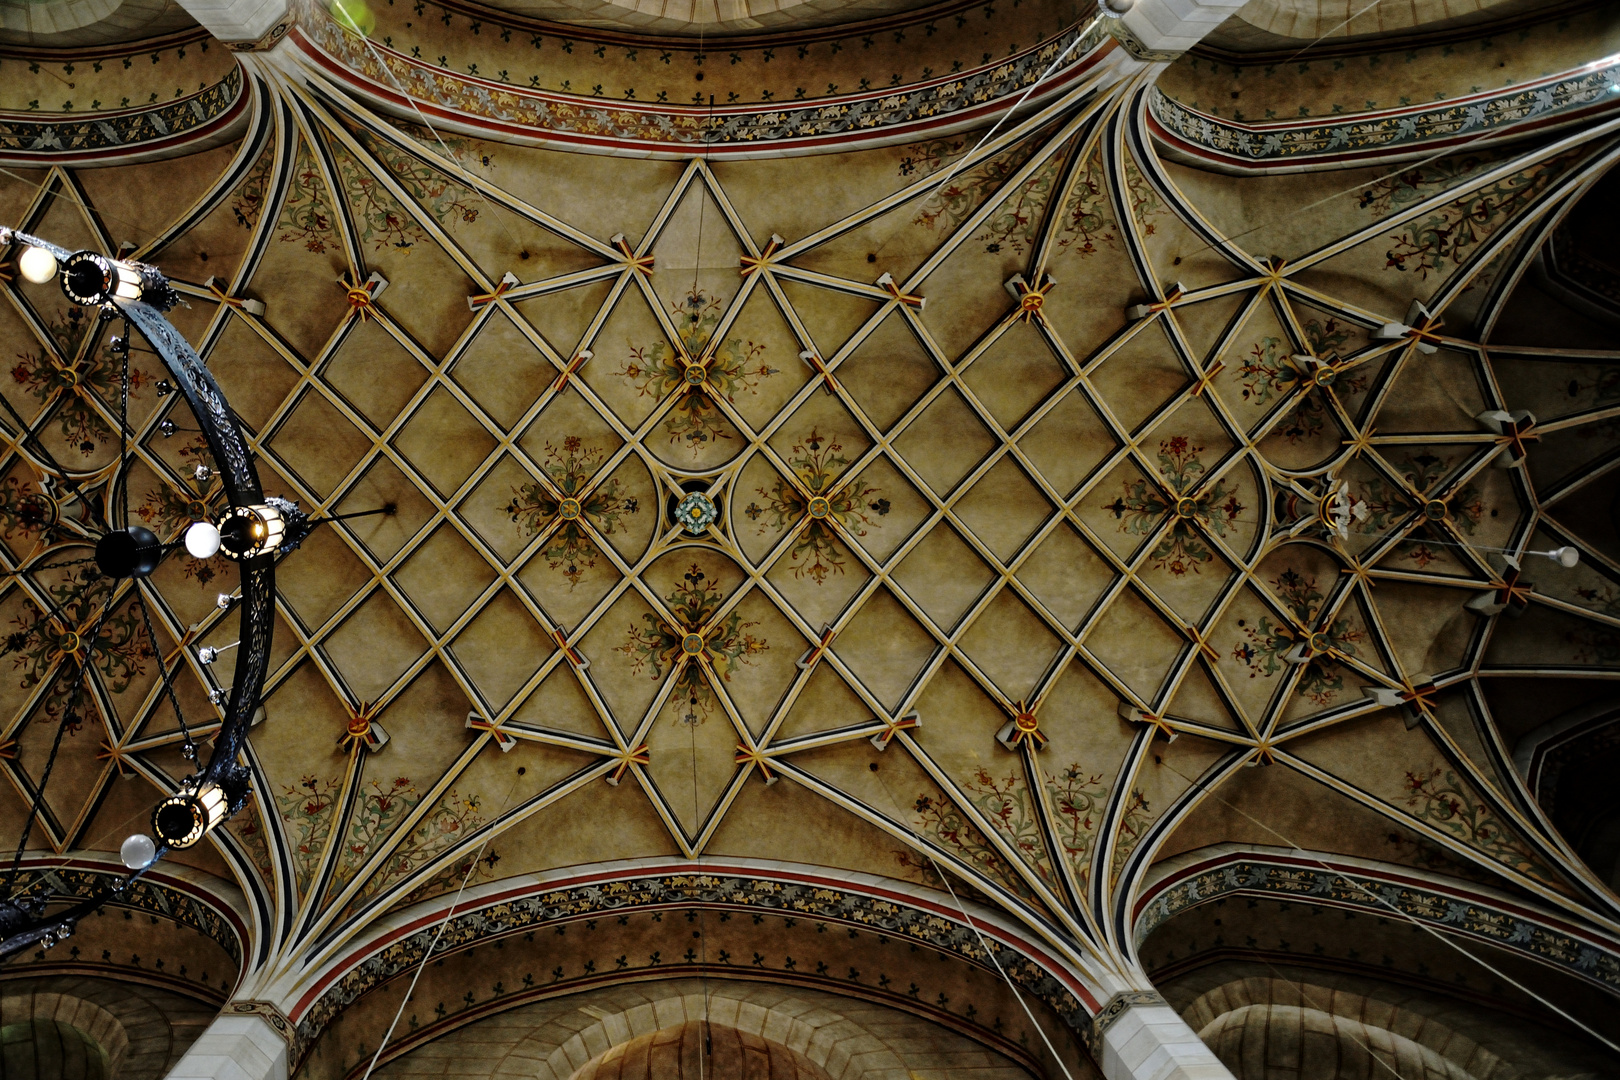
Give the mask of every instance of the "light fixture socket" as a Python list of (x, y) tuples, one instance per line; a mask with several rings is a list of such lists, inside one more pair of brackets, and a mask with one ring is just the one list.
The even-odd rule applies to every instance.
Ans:
[(61, 265), (61, 288), (69, 300), (84, 306), (104, 306), (118, 301), (131, 302), (144, 300), (162, 311), (173, 307), (178, 298), (162, 273), (155, 268), (141, 263), (112, 259), (91, 251), (85, 250), (71, 254)]
[(225, 791), (217, 784), (187, 780), (176, 794), (160, 802), (153, 812), (152, 823), (154, 835), (160, 843), (172, 849), (184, 849), (195, 845), (212, 829), (226, 819), (228, 799)]
[(219, 526), (221, 549), (233, 559), (246, 560), (274, 552), (281, 546), (286, 535), (287, 520), (277, 506), (267, 503), (232, 507)]

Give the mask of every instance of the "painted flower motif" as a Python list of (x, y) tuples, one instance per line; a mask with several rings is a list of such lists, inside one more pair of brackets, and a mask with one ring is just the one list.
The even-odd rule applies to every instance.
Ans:
[(681, 499), (675, 509), (674, 518), (689, 535), (702, 536), (717, 519), (718, 510), (713, 501), (703, 492), (691, 492)]
[[(1309, 392), (1312, 387), (1304, 372), (1291, 359), (1292, 353), (1278, 337), (1265, 337), (1252, 345), (1238, 371), (1242, 400), (1264, 405), (1287, 396), (1302, 387), (1307, 391), (1275, 431), (1292, 446), (1320, 434), (1327, 426), (1329, 410), (1322, 394)], [(1313, 319), (1303, 325), (1312, 355), (1331, 361), (1337, 358), (1338, 351), (1350, 341), (1350, 331), (1331, 317), (1325, 324)], [(1341, 376), (1334, 384), (1335, 392), (1355, 395), (1367, 390), (1368, 380), (1365, 375), (1351, 372)]]
[(51, 684), (43, 705), (47, 717), (58, 718), (74, 695), (75, 680), (56, 678), (66, 667), (87, 663), (102, 675), (107, 692), (116, 695), (126, 692), (155, 655), (136, 608), (130, 604), (102, 619), (100, 613), (114, 585), (91, 566), (77, 567), (66, 579), (47, 588), (55, 609), (48, 615), (30, 607), (11, 621), (15, 629), (0, 640), (0, 655), (14, 655), (14, 668), (23, 671), (18, 686), (27, 691), (50, 679)]
[[(348, 201), (360, 240), (371, 244), (376, 251), (390, 248), (405, 251), (431, 238), (412, 212), (352, 155), (335, 152), (336, 183)], [(478, 193), (428, 165), (363, 132), (360, 136), (369, 154), (386, 168), (404, 189), (434, 219), (445, 225), (474, 222), (479, 217)], [(318, 254), (337, 244), (336, 215), (327, 196), (325, 184), (306, 143), (301, 140), (278, 223), (281, 242), (303, 242), (306, 250)], [(232, 207), (239, 224), (251, 228), (263, 209), (263, 190), (270, 165), (269, 157), (249, 175), (233, 200)], [(466, 140), (451, 138), (447, 144), (452, 159), (465, 157)], [(435, 139), (430, 148), (440, 150), (439, 140)]]
[[(452, 788), (437, 805), (430, 809), (400, 841), (389, 859), (359, 891), (356, 900), (363, 900), (375, 895), (426, 865), (472, 830), (483, 824), (485, 820), (481, 812), (481, 797), (475, 794), (461, 795)], [(491, 861), (487, 865), (491, 870), (495, 863)]]
[[(965, 862), (1008, 886), (1021, 897), (1028, 898), (1034, 894), (1021, 877), (1010, 869), (990, 842), (954, 803), (922, 793), (913, 802), (912, 827), (931, 836), (944, 847), (952, 851)], [(996, 792), (992, 782), (988, 796), (981, 790), (981, 798), (996, 800), (1007, 798), (1007, 791)]]
[(1352, 628), (1351, 619), (1335, 619), (1325, 630), (1309, 633), (1299, 628), (1309, 625), (1324, 596), (1317, 587), (1316, 580), (1288, 567), (1270, 583), (1294, 617), (1295, 625), (1272, 621), (1268, 615), (1262, 615), (1254, 626), (1239, 622), (1246, 639), (1235, 646), (1231, 655), (1249, 669), (1250, 678), (1261, 677), (1270, 678), (1285, 668), (1285, 655), (1303, 640), (1311, 639), (1312, 650), (1298, 684), (1298, 691), (1317, 706), (1329, 706), (1345, 688), (1345, 671), (1334, 657), (1357, 655), (1357, 644), (1365, 640), (1365, 631)]
[(1146, 536), (1155, 531), (1166, 514), (1174, 515), (1174, 522), (1148, 556), (1153, 566), (1179, 577), (1214, 560), (1213, 552), (1202, 538), (1194, 522), (1201, 524), (1225, 538), (1246, 507), (1238, 500), (1239, 485), (1222, 478), (1195, 495), (1189, 494), (1207, 470), (1199, 457), (1205, 448), (1194, 445), (1186, 437), (1177, 436), (1161, 441), (1157, 457), (1160, 472), (1171, 493), (1143, 478), (1125, 481), (1122, 494), (1103, 508), (1115, 514), (1121, 532)]
[[(1405, 487), (1378, 475), (1365, 482), (1362, 500), (1368, 512), (1353, 521), (1351, 526), (1357, 533), (1382, 534), (1395, 527), (1412, 512), (1426, 511), (1425, 501), (1412, 494), (1425, 495), (1453, 470), (1453, 459), (1425, 452), (1407, 455), (1393, 465), (1407, 483)], [(1443, 500), (1436, 500), (1446, 520), (1468, 535), (1472, 535), (1485, 514), (1483, 494), (1472, 482), (1463, 485)], [(1404, 555), (1423, 569), (1439, 556), (1424, 540), (1426, 530), (1420, 530), (1399, 546)]]
[(878, 488), (855, 481), (835, 487), (837, 479), (850, 462), (836, 438), (823, 436), (814, 429), (792, 446), (786, 460), (803, 488), (779, 476), (771, 486), (756, 488), (766, 505), (750, 503), (744, 512), (751, 520), (760, 521), (758, 533), (780, 532), (787, 528), (803, 527), (788, 553), (795, 577), (810, 576), (819, 586), (830, 574), (844, 573), (845, 566), (836, 541), (839, 529), (852, 536), (865, 536), (868, 529), (882, 526), (872, 518), (885, 516), (891, 507)]
[(16, 474), (0, 480), (0, 531), (8, 538), (37, 539), (54, 530), (57, 510), (53, 500), (35, 484), (30, 484)]
[(1404, 786), (1407, 793), (1407, 805), (1413, 816), (1432, 825), (1467, 845), (1527, 876), (1547, 884), (1558, 885), (1558, 879), (1541, 864), (1527, 844), (1500, 821), (1494, 808), (1480, 798), (1449, 769), (1436, 766), (1431, 769), (1405, 772)]
[[(1455, 198), (1389, 238), (1392, 246), (1386, 252), (1386, 268), (1415, 273), (1419, 278), (1460, 266), (1477, 246), (1535, 200), (1578, 154), (1572, 150)], [(1460, 186), (1469, 178), (1496, 163), (1492, 159), (1471, 156), (1426, 164), (1385, 177), (1364, 191), (1359, 205), (1386, 214), (1428, 197), (1450, 186)]]
[(617, 373), (635, 383), (639, 394), (661, 401), (675, 393), (680, 396), (663, 425), (672, 443), (688, 445), (695, 459), (706, 445), (732, 437), (728, 422), (716, 403), (717, 397), (732, 403), (740, 392), (757, 393), (760, 382), (780, 372), (763, 361), (766, 345), (736, 338), (717, 343), (710, 342), (725, 305), (701, 290), (694, 290), (669, 312), (676, 323), (679, 349), (661, 340), (642, 347), (631, 345), (630, 354)]
[(695, 563), (665, 599), (675, 617), (673, 625), (652, 611), (642, 615), (643, 626), (629, 625), (626, 643), (616, 649), (631, 657), (633, 675), (649, 667), (651, 679), (661, 679), (667, 667), (676, 670), (676, 692), (686, 699), (687, 709), (681, 721), (692, 726), (705, 721), (717, 704), (705, 670), (728, 683), (737, 665), (751, 665), (753, 657), (769, 650), (768, 642), (747, 632), (758, 623), (744, 620), (736, 611), (710, 626), (724, 596)]
[(573, 588), (596, 563), (598, 551), (588, 534), (587, 525), (602, 537), (624, 529), (621, 516), (638, 512), (637, 500), (623, 496), (623, 486), (615, 476), (591, 488), (590, 482), (607, 456), (605, 448), (587, 446), (579, 436), (566, 436), (559, 447), (547, 441), (539, 464), (551, 481), (551, 486), (534, 480), (514, 488), (506, 510), (522, 536), (534, 536), (561, 520), (542, 552), (551, 570), (560, 570)]
[[(216, 518), (224, 502), (224, 490), (205, 440), (198, 434), (179, 449), (178, 456), (194, 463), (210, 466), (210, 481), (195, 481), (183, 478), (177, 487), (165, 477), (159, 486), (145, 494), (135, 513), (164, 538), (175, 536), (192, 522)], [(183, 564), (184, 574), (205, 587), (216, 575), (216, 571), (209, 561), (187, 556)]]
[(306, 887), (319, 863), (331, 831), (341, 784), (335, 779), (323, 779), (305, 774), (297, 785), (284, 786), (275, 796), (277, 807), (286, 825), (291, 843), (291, 861), (300, 889)]
[[(17, 353), (18, 362), (11, 370), (12, 379), (38, 401), (56, 404), (56, 421), (65, 441), (76, 446), (86, 458), (115, 435), (111, 423), (104, 419), (100, 411), (121, 392), (124, 362), (105, 347), (92, 351), (79, 360), (62, 361), (56, 356), (75, 357), (87, 334), (94, 332), (94, 320), (86, 320), (80, 307), (70, 307), (45, 323), (48, 332), (57, 345), (58, 354), (46, 349)], [(138, 395), (146, 380), (145, 374), (133, 366), (129, 372), (131, 396)]]

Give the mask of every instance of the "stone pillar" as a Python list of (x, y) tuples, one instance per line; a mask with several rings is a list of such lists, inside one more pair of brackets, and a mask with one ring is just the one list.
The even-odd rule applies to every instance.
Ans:
[(1247, 0), (1103, 0), (1104, 10), (1124, 13), (1107, 21), (1109, 31), (1134, 58), (1146, 61), (1164, 61), (1173, 60), (1194, 46), (1217, 26), (1244, 6)]
[(265, 48), (279, 41), (293, 22), (289, 0), (179, 0), (180, 5), (217, 39), (235, 49), (243, 51)]
[(231, 1003), (209, 1026), (168, 1074), (167, 1080), (289, 1080), (289, 1043), (271, 1018), (259, 1012), (235, 1010), (237, 1004), (247, 1004), (251, 1010), (254, 1003)]
[(1107, 1080), (1234, 1080), (1233, 1075), (1186, 1023), (1157, 993), (1150, 991), (1128, 991), (1114, 995), (1093, 1021), (1092, 1053)]

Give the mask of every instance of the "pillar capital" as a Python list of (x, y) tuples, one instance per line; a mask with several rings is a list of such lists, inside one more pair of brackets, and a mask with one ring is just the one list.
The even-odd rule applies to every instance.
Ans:
[(1114, 994), (1093, 1019), (1091, 1048), (1107, 1080), (1233, 1080), (1232, 1074), (1158, 992), (1133, 990)]
[(288, 1080), (290, 1025), (280, 1011), (263, 1001), (229, 1002), (170, 1072), (166, 1080)]

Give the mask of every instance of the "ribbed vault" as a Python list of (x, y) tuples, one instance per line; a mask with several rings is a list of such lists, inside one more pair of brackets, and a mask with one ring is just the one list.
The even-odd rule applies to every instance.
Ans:
[[(176, 316), (249, 428), (265, 484), (312, 512), (393, 511), (325, 526), (280, 565), (276, 652), (251, 750), (255, 804), (189, 859), (250, 895), (256, 992), (308, 1008), (304, 976), (455, 890), (623, 859), (783, 859), (992, 905), (1100, 987), (1136, 982), (1135, 903), (1154, 861), (1222, 842), (1319, 850), (1479, 882), (1612, 943), (1620, 902), (1547, 817), (1514, 764), (1505, 686), (1555, 696), (1615, 679), (1620, 561), (1611, 513), (1620, 354), (1538, 314), (1534, 260), (1616, 153), (1605, 127), (1563, 131), (1410, 167), (1236, 180), (1161, 161), (1148, 134), (1144, 80), (1078, 89), (996, 130), (806, 158), (661, 160), (567, 153), (435, 130), (371, 111), (283, 54), (244, 59), (254, 113), (241, 141), (171, 165), (41, 172), (1, 189), (10, 218), (64, 243), (114, 250), (125, 235), (189, 297)], [(234, 654), (205, 665), (197, 649), (236, 641), (232, 566), (176, 559), (122, 602), (131, 630), (63, 751), (40, 828), (53, 851), (115, 847), (121, 823), (185, 770), (154, 657), (181, 664), (187, 713), (212, 718)], [(50, 291), (8, 278), (1, 320), (20, 347), (4, 394), (100, 500), (116, 453), (105, 337)], [(140, 466), (129, 499), (166, 539), (219, 501), (184, 413), (144, 382), (130, 403)], [(19, 675), (0, 688), (9, 816), (20, 817), (56, 719), (60, 641), (18, 655)], [(83, 537), (39, 524), (38, 465), (12, 441), (2, 457), (6, 559), (84, 553)], [(70, 583), (61, 572), (7, 580), (0, 618), (31, 627)], [(67, 521), (83, 508), (54, 490), (49, 511)], [(670, 964), (626, 951), (590, 963)], [(788, 945), (757, 964), (790, 971)], [(1577, 566), (1532, 554), (1569, 547)]]

